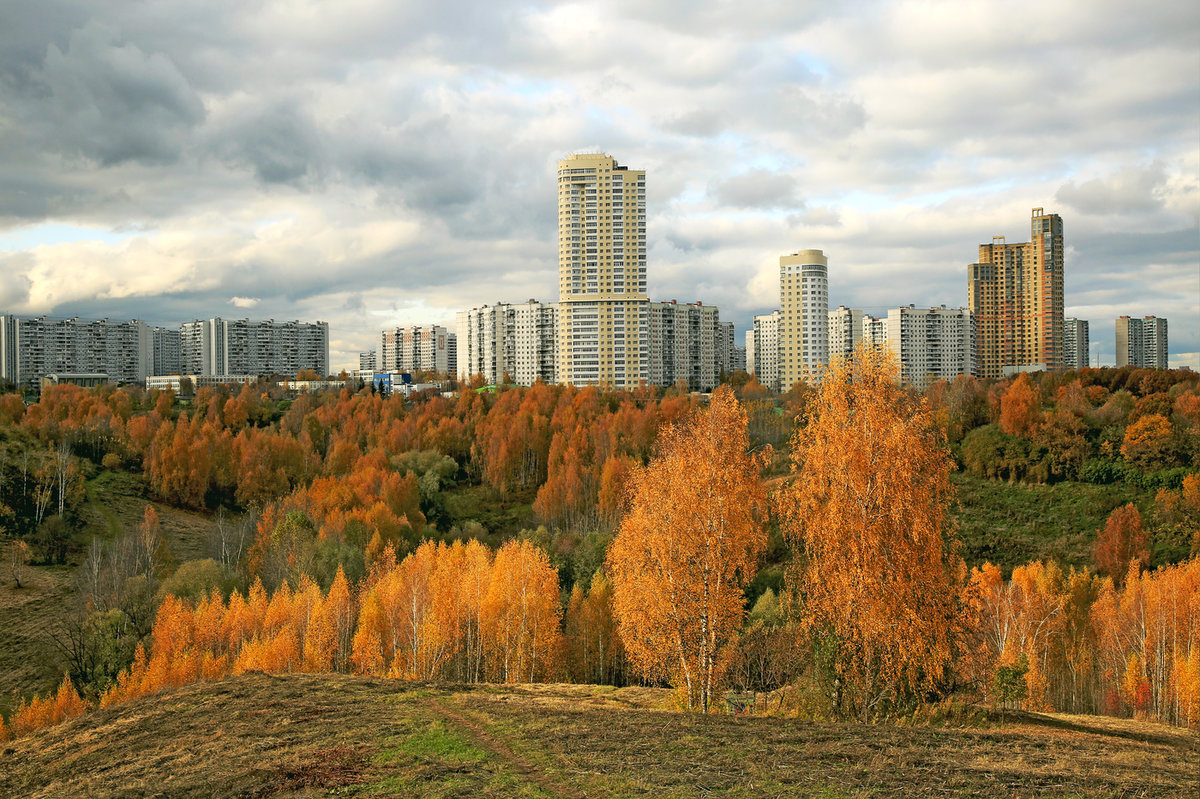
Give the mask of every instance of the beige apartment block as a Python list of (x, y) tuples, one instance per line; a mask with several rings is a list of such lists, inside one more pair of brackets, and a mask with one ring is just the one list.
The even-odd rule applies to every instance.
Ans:
[(1031, 216), (1031, 241), (1009, 244), (1003, 236), (994, 237), (992, 244), (980, 244), (978, 262), (968, 266), (968, 305), (976, 330), (976, 377), (997, 378), (1007, 373), (1037, 369), (1058, 370), (1063, 366), (1063, 328), (1064, 312), (1063, 283), (1063, 225), (1060, 215), (1044, 213), (1042, 208), (1033, 208)]
[(646, 292), (646, 214), (645, 171), (629, 169), (604, 153), (573, 154), (558, 163), (559, 278), (557, 379), (563, 383), (633, 388), (648, 379), (647, 346), (648, 300)]
[(828, 260), (821, 250), (801, 250), (780, 258), (780, 291), (779, 368), (780, 390), (787, 391), (798, 381), (819, 382), (822, 368), (828, 364)]

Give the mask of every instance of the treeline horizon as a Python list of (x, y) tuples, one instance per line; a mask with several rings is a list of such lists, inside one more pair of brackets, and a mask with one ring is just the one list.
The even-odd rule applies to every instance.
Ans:
[[(345, 583), (356, 626), (381, 569), (401, 568), (433, 539), (450, 549), (487, 534), (480, 526), (448, 524), (445, 495), (457, 485), (482, 485), (499, 496), (526, 491), (541, 528), (518, 535), (517, 545), (541, 551), (552, 578), (559, 643), (545, 646), (538, 678), (592, 675), (616, 683), (653, 670), (633, 668), (624, 655), (604, 667), (568, 668), (581, 644), (567, 644), (598, 624), (607, 630), (606, 657), (625, 650), (615, 640), (606, 552), (631, 511), (632, 481), (660, 456), (659, 434), (705, 414), (703, 402), (682, 390), (615, 392), (542, 385), (408, 401), (348, 390), (286, 402), (251, 384), (231, 393), (201, 389), (185, 409), (169, 394), (57, 386), (28, 408), (0, 394), (0, 441), (20, 459), (6, 458), (0, 500), (10, 525), (48, 561), (67, 559), (62, 529), (81, 500), (85, 472), (141, 469), (154, 496), (179, 508), (250, 510), (249, 528), (219, 530), (221, 556), (172, 567), (160, 535), (128, 533), (122, 541), (93, 541), (84, 560), (117, 576), (82, 590), (81, 649), (105, 650), (102, 657), (78, 651), (71, 677), (93, 701), (106, 694), (140, 662), (148, 669), (158, 645), (158, 615), (175, 601), (230, 605), (253, 590), (273, 601), (281, 591), (327, 597), (339, 580)], [(1149, 539), (1168, 538), (1183, 557), (1200, 544), (1200, 488), (1194, 465), (1200, 448), (1200, 392), (1191, 373), (1123, 369), (934, 384), (923, 395), (897, 388), (897, 394), (927, 410), (930, 432), (967, 472), (1009, 481), (1122, 480), (1158, 490), (1151, 518), (1115, 515), (1097, 542), (1096, 573), (1037, 562), (1016, 568), (1009, 580), (989, 563), (958, 566), (955, 606), (977, 618), (971, 675), (937, 685), (968, 686), (984, 699), (1083, 712), (1137, 713), (1176, 723), (1195, 724), (1188, 678), (1197, 668), (1194, 616), (1183, 615), (1184, 642), (1109, 630), (1133, 622), (1127, 604), (1174, 596), (1196, 582), (1196, 560), (1150, 572)], [(781, 646), (798, 640), (796, 583), (755, 594), (748, 614), (744, 568), (735, 609), (741, 649), (726, 652), (721, 685), (766, 692), (817, 680), (824, 655), (810, 636), (805, 645)], [(780, 396), (739, 375), (734, 387), (742, 408), (745, 449), (760, 454), (754, 479), (794, 481), (803, 470), (789, 450), (821, 399), (821, 388), (800, 385)], [(763, 518), (764, 541), (756, 556), (803, 558), (807, 549), (799, 536), (786, 537), (781, 513), (770, 511)], [(209, 674), (234, 671), (244, 650), (210, 651)], [(301, 660), (262, 661), (286, 671), (305, 661), (305, 635), (295, 630)], [(353, 638), (334, 661), (338, 670), (353, 670)], [(920, 694), (914, 684), (888, 700), (897, 707)], [(1068, 638), (1087, 642), (1086, 658), (1064, 648)], [(411, 675), (392, 656), (384, 673)], [(1038, 632), (985, 635), (994, 626)], [(671, 684), (675, 676), (659, 670), (654, 681)], [(804, 701), (819, 707), (819, 686)], [(592, 599), (594, 574), (605, 590)], [(836, 696), (824, 712), (843, 712)], [(1158, 618), (1138, 605), (1142, 620)]]

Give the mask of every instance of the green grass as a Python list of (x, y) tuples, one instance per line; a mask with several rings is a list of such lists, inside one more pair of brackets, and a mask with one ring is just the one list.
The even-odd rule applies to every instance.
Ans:
[(487, 755), (461, 734), (448, 728), (440, 721), (435, 720), (427, 728), (415, 732), (401, 740), (393, 747), (382, 750), (374, 761), (380, 763), (391, 763), (405, 759), (422, 762), (479, 763), (487, 759)]
[[(1008, 573), (1016, 566), (1035, 560), (1055, 559), (1063, 567), (1090, 565), (1097, 531), (1102, 528), (1113, 508), (1132, 502), (1146, 515), (1153, 503), (1153, 493), (1127, 484), (1105, 485), (1065, 482), (1048, 485), (1025, 485), (985, 479), (958, 472), (951, 475), (957, 494), (953, 512), (962, 546), (961, 553), (969, 566), (977, 566), (988, 560)], [(1160, 560), (1170, 553), (1156, 553)]]
[(485, 485), (469, 485), (455, 488), (444, 493), (445, 510), (451, 524), (460, 526), (466, 521), (478, 521), (496, 540), (505, 540), (522, 531), (536, 526), (531, 505), (536, 497), (536, 489), (500, 493)]

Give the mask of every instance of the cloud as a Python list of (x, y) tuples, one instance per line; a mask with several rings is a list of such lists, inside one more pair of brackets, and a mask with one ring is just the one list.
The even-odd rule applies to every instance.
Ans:
[(65, 51), (50, 43), (41, 69), (33, 75), (37, 93), (45, 98), (39, 105), (38, 125), (64, 156), (79, 154), (105, 167), (131, 161), (159, 164), (177, 160), (190, 131), (202, 122), (205, 114), (203, 103), (169, 58), (161, 52), (146, 53), (134, 44), (121, 41), (120, 33), (105, 25), (93, 22), (72, 34)]
[[(111, 231), (105, 242), (45, 242), (0, 257), (0, 304), (5, 310), (154, 319), (161, 324), (214, 315), (251, 298), (255, 315), (329, 320), (337, 363), (348, 365), (389, 324), (453, 322), (456, 310), (480, 303), (556, 297), (556, 161), (576, 148), (596, 147), (647, 173), (650, 294), (713, 303), (741, 329), (777, 303), (778, 256), (801, 247), (823, 248), (831, 259), (831, 303), (884, 309), (898, 304), (965, 304), (965, 267), (993, 234), (1023, 241), (1030, 207), (1062, 212), (1067, 228), (1067, 307), (1102, 320), (1118, 305), (1171, 318), (1172, 353), (1200, 353), (1200, 246), (1200, 119), (1196, 116), (1200, 13), (1187, 4), (1150, 0), (1132, 14), (1115, 0), (1044, 3), (992, 0), (971, 4), (890, 0), (859, 4), (736, 4), (721, 0), (608, 0), (599, 4), (452, 0), (438, 5), (359, 0), (333, 5), (281, 2), (143, 5), (89, 0), (43, 0), (0, 13), (0, 230), (72, 225)], [(1018, 39), (1002, 32), (1010, 19), (1036, 19)]]
[(1082, 213), (1100, 215), (1113, 215), (1158, 210), (1164, 205), (1156, 193), (1166, 180), (1166, 173), (1162, 164), (1157, 162), (1146, 167), (1127, 166), (1104, 178), (1097, 178), (1081, 183), (1069, 179), (1056, 193), (1056, 200)]
[(710, 193), (719, 204), (735, 208), (754, 208), (763, 209), (786, 208), (803, 208), (804, 202), (798, 195), (799, 187), (796, 180), (786, 173), (778, 173), (763, 169), (755, 169), (719, 182), (709, 188)]
[(236, 307), (241, 308), (253, 308), (259, 305), (261, 302), (260, 298), (242, 297), (235, 296), (230, 298), (229, 302)]

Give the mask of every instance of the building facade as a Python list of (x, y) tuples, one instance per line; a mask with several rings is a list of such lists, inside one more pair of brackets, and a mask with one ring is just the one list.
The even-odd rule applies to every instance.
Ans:
[(781, 311), (777, 310), (768, 314), (755, 316), (753, 320), (753, 330), (747, 333), (747, 361), (748, 371), (755, 375), (759, 383), (772, 390), (780, 391), (780, 327), (782, 315)]
[(606, 385), (618, 388), (635, 387), (648, 379), (646, 270), (645, 171), (629, 169), (604, 153), (572, 155), (558, 163), (559, 300), (557, 315), (557, 377), (560, 382), (578, 385)]
[(747, 352), (746, 347), (739, 345), (735, 345), (732, 349), (729, 366), (726, 373), (731, 374), (737, 371), (747, 371)]
[(964, 308), (921, 308), (911, 305), (889, 310), (884, 326), (883, 344), (891, 349), (900, 361), (902, 382), (923, 389), (936, 379), (954, 380), (958, 375), (971, 375), (973, 371), (973, 329), (970, 312)]
[(293, 376), (302, 369), (310, 369), (322, 377), (329, 372), (329, 330), (326, 322), (303, 323), (298, 321), (278, 322), (274, 321), (226, 320), (219, 317), (185, 323), (180, 326), (181, 352), (181, 371), (187, 374), (204, 375), (277, 375)]
[(730, 375), (738, 368), (744, 368), (744, 355), (742, 359), (742, 367), (736, 365), (736, 353), (739, 348), (737, 344), (735, 327), (732, 322), (719, 323), (719, 335), (717, 345), (717, 366), (718, 374)]
[(178, 374), (181, 370), (182, 361), (181, 338), (180, 330), (155, 326), (152, 330), (152, 365), (150, 374), (161, 375)]
[(508, 380), (527, 387), (540, 380), (548, 384), (557, 382), (557, 304), (542, 303), (532, 299), (525, 303), (517, 304), (498, 303), (461, 312), (457, 315), (458, 337), (461, 350), (457, 371), (458, 377), (464, 381), (479, 373), (489, 384), (497, 384)]
[(107, 375), (108, 380), (118, 383), (140, 382), (148, 376), (155, 363), (155, 330), (143, 321), (128, 321), (65, 319), (19, 317), (0, 315), (0, 378), (26, 389), (38, 390), (43, 377), (53, 374)]
[(798, 381), (816, 382), (820, 380), (821, 370), (829, 361), (828, 320), (828, 260), (821, 250), (802, 250), (780, 257), (779, 385), (781, 391), (787, 391)]
[(1167, 319), (1153, 316), (1139, 317), (1121, 316), (1117, 318), (1115, 337), (1117, 367), (1130, 366), (1145, 368), (1168, 369)]
[(725, 334), (719, 321), (719, 310), (714, 306), (706, 306), (701, 303), (679, 304), (672, 302), (648, 303), (648, 384), (662, 387), (684, 382), (691, 391), (711, 391), (718, 385), (720, 377), (719, 350), (721, 340)]
[(985, 378), (999, 378), (1008, 370), (1063, 369), (1063, 280), (1064, 252), (1062, 219), (1056, 214), (1045, 214), (1042, 208), (1034, 208), (1031, 215), (1031, 241), (1009, 245), (1003, 236), (994, 237), (992, 243), (979, 245), (978, 262), (968, 266), (968, 309), (976, 326), (976, 375)]
[(848, 361), (853, 360), (854, 350), (864, 338), (864, 319), (868, 318), (863, 311), (851, 309), (843, 306), (837, 308), (828, 312), (828, 354), (831, 361), (838, 358)]
[(408, 372), (436, 372), (449, 375), (453, 361), (458, 360), (450, 355), (456, 344), (456, 336), (441, 325), (423, 326), (398, 327), (382, 331), (377, 368), (381, 371)]
[(361, 351), (358, 356), (359, 366), (359, 371), (364, 372), (373, 372), (377, 371), (378, 359), (376, 350)]
[(1067, 370), (1077, 370), (1090, 365), (1090, 354), (1089, 325), (1088, 321), (1072, 318), (1064, 319), (1063, 354), (1062, 369)]

